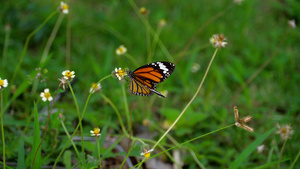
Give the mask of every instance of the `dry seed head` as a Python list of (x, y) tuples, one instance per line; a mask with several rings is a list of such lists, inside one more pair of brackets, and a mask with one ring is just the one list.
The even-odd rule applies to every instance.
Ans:
[(241, 123), (246, 123), (250, 121), (251, 121), (252, 117), (253, 116), (247, 116), (241, 119), (240, 120)]
[(237, 106), (234, 106), (234, 112), (235, 118), (235, 122), (238, 122), (239, 120), (239, 115), (238, 111)]
[(235, 124), (236, 126), (244, 129), (250, 132), (253, 132), (254, 130), (254, 129), (250, 127), (245, 124), (244, 124), (237, 122)]

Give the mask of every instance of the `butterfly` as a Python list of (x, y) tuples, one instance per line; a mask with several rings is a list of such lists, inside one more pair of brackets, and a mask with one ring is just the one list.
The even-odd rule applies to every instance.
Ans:
[(133, 94), (138, 95), (145, 96), (149, 96), (154, 94), (152, 93), (154, 93), (164, 98), (165, 98), (165, 96), (156, 90), (156, 83), (160, 83), (162, 82), (172, 74), (175, 68), (175, 64), (168, 62), (154, 62), (140, 67), (133, 71), (133, 72), (129, 70), (127, 72), (128, 76), (130, 79), (130, 84), (129, 88)]

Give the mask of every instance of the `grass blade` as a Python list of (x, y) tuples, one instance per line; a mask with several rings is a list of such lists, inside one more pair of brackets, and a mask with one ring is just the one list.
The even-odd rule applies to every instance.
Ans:
[(63, 162), (64, 164), (66, 169), (71, 169), (72, 168), (71, 165), (71, 153), (72, 155), (71, 151), (68, 150), (64, 152), (63, 158)]
[(230, 169), (233, 169), (240, 168), (242, 164), (243, 164), (253, 151), (255, 151), (258, 146), (272, 133), (274, 132), (275, 128), (274, 128), (270, 130), (261, 136), (259, 137), (244, 150), (233, 162), (230, 167)]
[[(36, 157), (35, 156), (35, 154), (38, 148), (39, 144), (41, 141), (40, 135), (40, 131), (38, 117), (38, 113), (36, 103), (34, 103), (34, 136), (32, 148), (32, 152), (31, 156), (32, 158), (32, 162), (34, 161), (34, 166), (33, 164), (32, 168), (41, 168), (41, 147), (38, 151), (36, 155)], [(34, 158), (34, 157), (35, 157), (35, 160)]]
[(24, 140), (23, 136), (24, 137), (22, 133), (19, 144), (18, 158), (17, 169), (23, 169), (25, 165), (25, 157), (24, 144)]

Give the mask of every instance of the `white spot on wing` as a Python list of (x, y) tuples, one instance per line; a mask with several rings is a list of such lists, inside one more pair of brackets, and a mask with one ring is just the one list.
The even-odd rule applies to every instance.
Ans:
[(157, 62), (158, 65), (161, 70), (163, 70), (163, 73), (166, 74), (167, 74), (167, 73), (169, 70), (163, 63), (159, 62)]

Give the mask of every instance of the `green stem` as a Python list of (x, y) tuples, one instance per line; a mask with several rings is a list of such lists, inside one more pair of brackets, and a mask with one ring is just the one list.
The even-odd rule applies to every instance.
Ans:
[[(46, 60), (50, 49), (53, 42), (55, 38), (62, 21), (63, 18), (65, 14), (61, 13), (59, 16), (53, 29), (48, 40), (42, 55), (40, 62), (40, 66), (43, 67), (42, 65), (43, 65)], [(31, 90), (31, 95), (34, 95), (37, 89), (38, 84), (39, 80), (40, 79), (35, 79), (33, 83), (32, 92)]]
[(17, 66), (11, 80), (11, 84), (15, 83), (14, 82), (14, 80), (20, 68), (22, 63), (27, 50), (29, 42), (32, 36), (36, 33), (51, 19), (58, 11), (55, 11), (49, 15), (42, 24), (31, 33), (30, 33), (26, 39), (23, 51), (22, 50), (22, 54)]
[(297, 161), (300, 155), (300, 150), (299, 150), (297, 155), (295, 159), (289, 169), (292, 169), (294, 165)]
[(128, 134), (125, 127), (123, 122), (122, 119), (122, 118), (119, 111), (118, 110), (111, 100), (108, 98), (102, 93), (100, 93), (100, 94), (105, 101), (109, 104), (111, 105), (111, 106), (114, 110), (117, 115), (118, 118), (122, 129), (124, 134), (126, 134), (124, 135)]
[[(89, 100), (91, 96), (92, 92), (89, 93), (91, 94), (89, 94), (87, 99), (85, 105), (81, 118), (79, 118), (79, 123), (75, 129), (73, 133), (65, 145), (56, 159), (54, 165), (53, 164), (53, 169), (55, 169), (56, 165), (58, 161), (62, 155), (67, 146), (76, 133), (79, 128), (80, 125), (85, 113)], [(107, 76), (98, 81), (95, 86), (98, 86), (96, 85), (102, 82), (102, 81), (110, 77), (111, 77), (111, 75), (107, 75)]]
[(160, 142), (168, 133), (175, 125), (179, 120), (194, 100), (198, 94), (205, 80), (212, 63), (215, 57), (218, 50), (218, 49), (217, 47), (210, 61), (203, 78), (202, 79), (202, 80), (196, 92), (192, 98), (186, 106), (178, 117), (165, 133), (163, 135), (156, 143), (153, 147), (153, 150)]
[[(71, 143), (73, 146), (77, 156), (78, 156), (79, 161), (83, 161), (82, 160), (80, 156), (77, 148), (72, 139), (71, 138)], [(62, 119), (60, 119), (62, 126), (69, 139), (70, 139), (70, 135), (69, 132), (68, 132), (66, 127)]]
[[(140, 12), (138, 7), (137, 6), (134, 2), (133, 0), (128, 0), (128, 1), (135, 11), (136, 13), (142, 21), (144, 25), (145, 25), (147, 29), (152, 35), (153, 36), (155, 36), (155, 32), (149, 23), (145, 18)], [(158, 39), (158, 44), (160, 47), (162, 51), (165, 55), (169, 61), (173, 61), (174, 60), (170, 54), (167, 49), (159, 38)]]
[[(196, 155), (194, 151), (190, 148), (187, 147), (186, 149), (191, 153), (194, 160), (198, 165), (200, 168), (205, 168), (203, 164), (198, 160)], [(178, 145), (179, 144), (171, 135), (167, 134), (166, 136), (174, 145)], [(164, 133), (164, 130), (157, 126), (153, 123), (151, 123), (151, 126), (155, 128), (157, 130), (162, 133)]]
[(3, 94), (2, 89), (0, 89), (1, 91), (0, 90), (1, 96), (1, 127), (2, 135), (3, 149), (3, 165), (4, 169), (6, 168), (5, 157), (5, 139), (4, 134), (3, 119)]
[[(161, 154), (162, 154), (178, 147), (191, 142), (201, 138), (212, 134), (228, 128), (235, 126), (235, 124), (231, 124), (231, 125), (226, 126), (210, 132), (197, 137), (182, 143), (172, 147), (159, 153), (154, 155), (147, 159), (148, 160), (149, 160), (158, 156)], [(134, 167), (143, 164), (141, 163), (145, 161), (144, 159), (143, 161), (134, 166)]]
[[(105, 96), (105, 95), (101, 93), (101, 95), (105, 101), (109, 103), (116, 113), (118, 117), (121, 127), (123, 131), (123, 134), (127, 137), (129, 138), (130, 136), (128, 132), (127, 132), (123, 122), (122, 119), (122, 118), (119, 111), (118, 110), (111, 100)], [(142, 143), (143, 144), (145, 144), (144, 141), (141, 140), (141, 139), (134, 137), (131, 136), (132, 140), (136, 140)]]
[(40, 62), (41, 65), (46, 61), (50, 48), (54, 40), (54, 38), (55, 38), (59, 28), (61, 24), (65, 14), (61, 13), (59, 16), (55, 25), (48, 40), (45, 48), (42, 55)]
[(125, 86), (124, 84), (121, 84), (122, 91), (124, 103), (124, 105), (127, 121), (127, 125), (129, 129), (130, 132), (130, 117), (129, 112), (128, 103), (126, 95), (126, 91)]
[(120, 169), (122, 169), (124, 164), (128, 157), (130, 153), (134, 147), (137, 141), (138, 140), (135, 140), (132, 145), (128, 152), (127, 152), (126, 156), (123, 161), (120, 167)]
[(102, 169), (101, 158), (100, 153), (100, 149), (99, 140), (101, 140), (97, 137), (96, 136), (96, 140), (98, 152), (99, 163), (100, 169)]
[(183, 145), (191, 142), (201, 138), (212, 134), (228, 128), (235, 126), (235, 124), (231, 124), (231, 125), (226, 126), (210, 132), (197, 137), (182, 143), (168, 149), (153, 156), (150, 158), (153, 158), (160, 155), (161, 154), (162, 154), (167, 151), (169, 151)]
[(146, 161), (146, 158), (145, 158), (138, 164), (137, 169), (139, 169), (140, 168), (142, 164)]
[(80, 112), (77, 100), (75, 96), (74, 92), (70, 83), (69, 81), (68, 84), (73, 97), (75, 104), (76, 108), (79, 121), (79, 123), (81, 134), (81, 138), (82, 150), (83, 162), (84, 168), (86, 168), (85, 159), (84, 145), (83, 132), (82, 124), (80, 118), (81, 120)]
[(57, 94), (60, 86), (59, 85), (53, 97), (52, 105), (51, 108), (50, 112), (49, 110), (49, 103), (48, 106), (48, 117), (46, 126), (45, 131), (45, 133), (35, 153), (34, 158), (32, 163), (32, 167), (31, 168), (35, 167), (34, 166), (35, 161), (38, 151), (42, 144), (47, 134), (50, 121), (50, 119), (53, 108), (55, 102), (54, 101)]
[(280, 152), (279, 159), (278, 167), (277, 168), (279, 169), (280, 167), (280, 162), (282, 158), (282, 156), (286, 143), (288, 139), (287, 138), (284, 142)]

